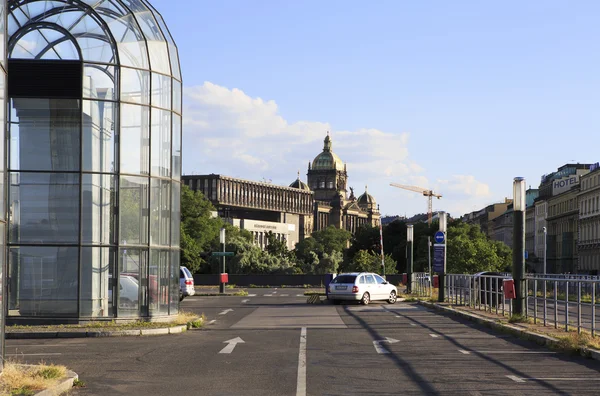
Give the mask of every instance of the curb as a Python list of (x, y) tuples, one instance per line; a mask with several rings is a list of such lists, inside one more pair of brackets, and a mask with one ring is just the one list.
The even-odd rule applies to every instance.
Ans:
[(36, 332), (9, 332), (5, 333), (6, 339), (37, 339), (60, 338), (84, 338), (111, 337), (134, 336), (142, 336), (161, 335), (182, 333), (187, 330), (187, 325), (180, 325), (171, 327), (149, 329), (127, 330), (103, 331), (84, 331), (62, 332), (44, 332), (40, 331)]
[(50, 388), (41, 391), (34, 394), (37, 396), (52, 396), (59, 395), (70, 390), (73, 386), (74, 380), (78, 379), (78, 374), (72, 371), (67, 370), (66, 378), (62, 381), (56, 385)]
[[(424, 301), (418, 301), (418, 304), (434, 309), (447, 312), (465, 318), (469, 320), (493, 329), (535, 342), (540, 345), (552, 348), (559, 349), (560, 345), (560, 341), (558, 339), (545, 335), (536, 333), (508, 324), (500, 323), (492, 319), (485, 318), (469, 313), (442, 306), (441, 305)], [(582, 348), (580, 354), (583, 356), (600, 361), (600, 351), (593, 350), (586, 348)]]

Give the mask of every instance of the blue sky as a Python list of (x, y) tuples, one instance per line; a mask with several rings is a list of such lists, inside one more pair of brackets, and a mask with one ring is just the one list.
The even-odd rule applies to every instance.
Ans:
[(511, 196), (513, 176), (523, 176), (534, 189), (543, 175), (568, 162), (600, 162), (597, 140), (600, 117), (600, 1), (526, 1), (372, 1), (181, 1), (153, 0), (153, 4), (161, 12), (178, 45), (184, 79), (184, 173), (221, 173), (254, 180), (269, 179), (278, 184), (290, 184), (299, 169), (304, 180), (307, 165), (321, 150), (326, 130), (331, 130), (334, 151), (348, 164), (349, 183), (360, 194), (366, 183), (386, 214), (412, 214), (426, 211), (426, 198), (388, 186), (390, 182), (433, 188), (445, 196), (434, 202), (434, 210), (446, 210), (457, 216)]

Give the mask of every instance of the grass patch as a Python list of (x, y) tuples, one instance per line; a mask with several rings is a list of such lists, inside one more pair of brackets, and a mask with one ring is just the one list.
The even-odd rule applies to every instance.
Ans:
[(248, 296), (248, 292), (245, 290), (240, 290), (235, 293), (232, 294), (235, 296)]
[(234, 284), (227, 284), (225, 287), (228, 289), (235, 289), (237, 286)]
[(529, 318), (528, 318), (524, 315), (518, 314), (514, 314), (509, 318), (508, 322), (511, 323), (518, 323), (533, 324), (533, 319)]
[(66, 376), (67, 370), (64, 366), (42, 364), (33, 366), (17, 364), (13, 362), (7, 361), (4, 366), (3, 372), (0, 378), (0, 391), (2, 395), (33, 395), (39, 391), (55, 385), (58, 381)]
[(196, 314), (191, 312), (184, 311), (180, 311), (178, 314), (177, 318), (171, 323), (173, 323), (177, 325), (185, 325), (190, 322), (198, 319), (199, 317), (200, 316)]
[(86, 386), (85, 382), (80, 380), (81, 379), (76, 378), (73, 382), (73, 387), (77, 387), (81, 388)]

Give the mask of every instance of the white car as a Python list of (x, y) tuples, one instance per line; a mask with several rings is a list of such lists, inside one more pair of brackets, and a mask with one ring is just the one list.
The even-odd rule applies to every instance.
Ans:
[(332, 300), (334, 304), (338, 304), (342, 300), (359, 301), (366, 306), (370, 301), (379, 300), (384, 300), (391, 304), (395, 304), (397, 297), (397, 288), (380, 276), (374, 273), (361, 272), (363, 273), (345, 273), (337, 275), (331, 282), (328, 289), (328, 300)]
[(180, 301), (182, 301), (184, 297), (189, 296), (193, 296), (195, 293), (194, 280), (192, 275), (190, 271), (184, 266), (180, 266)]

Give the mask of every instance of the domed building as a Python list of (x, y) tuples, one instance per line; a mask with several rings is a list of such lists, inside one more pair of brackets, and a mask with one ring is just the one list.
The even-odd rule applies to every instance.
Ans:
[(332, 225), (338, 228), (345, 229), (353, 233), (363, 224), (369, 224), (373, 226), (379, 226), (380, 216), (375, 199), (365, 191), (358, 199), (354, 196), (353, 190), (350, 186), (350, 195), (348, 195), (348, 178), (346, 164), (332, 151), (332, 140), (328, 133), (324, 140), (323, 151), (316, 156), (312, 162), (308, 164), (307, 183), (303, 183), (299, 178), (293, 182), (290, 187), (313, 191), (314, 201), (314, 216), (312, 227), (314, 231), (320, 230)]

